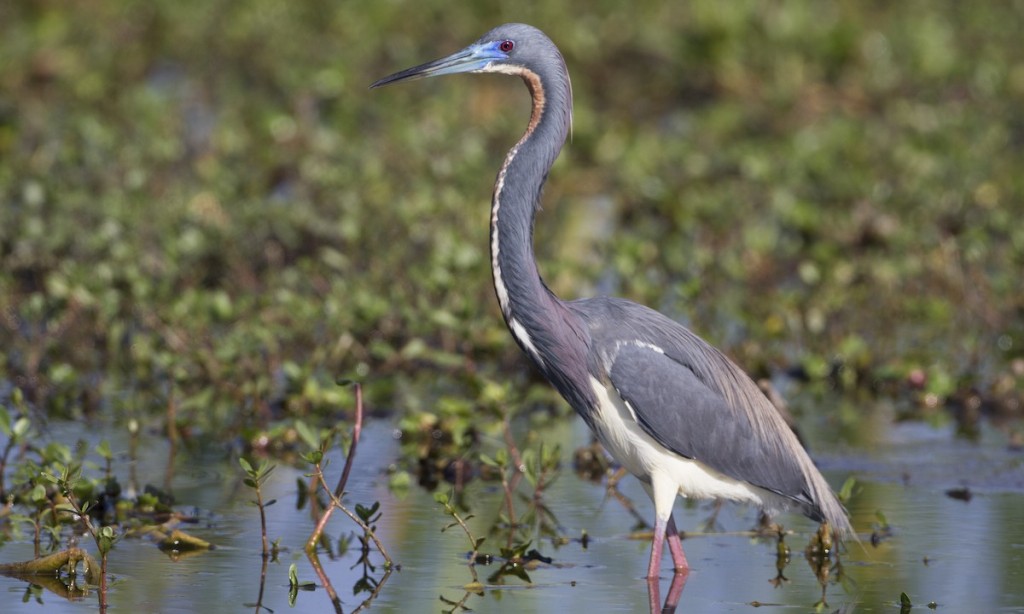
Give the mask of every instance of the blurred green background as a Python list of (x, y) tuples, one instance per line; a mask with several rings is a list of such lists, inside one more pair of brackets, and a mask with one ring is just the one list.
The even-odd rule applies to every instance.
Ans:
[(529, 116), (526, 89), (510, 78), (461, 76), (372, 91), (366, 86), (384, 74), (455, 51), (498, 23), (523, 20), (544, 29), (562, 49), (573, 78), (576, 114), (572, 139), (551, 174), (536, 235), (545, 280), (562, 296), (613, 293), (654, 306), (692, 327), (758, 377), (787, 372), (803, 385), (844, 395), (881, 395), (894, 400), (899, 417), (1024, 413), (1024, 171), (1024, 2), (632, 2), (436, 2), (5, 0), (0, 10), (0, 398), (18, 387), (39, 410), (55, 416), (144, 415), (177, 405), (176, 420), (193, 429), (221, 432), (293, 417), (330, 417), (352, 400), (336, 377), (364, 380), (371, 404), (404, 412), (472, 415), (479, 406), (522, 404), (566, 409), (531, 371), (503, 327), (490, 287), (486, 236), (490, 190), (497, 167)]

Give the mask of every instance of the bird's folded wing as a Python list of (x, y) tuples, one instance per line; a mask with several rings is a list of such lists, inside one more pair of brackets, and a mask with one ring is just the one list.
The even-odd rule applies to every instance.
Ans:
[(611, 364), (610, 377), (612, 385), (631, 410), (642, 429), (659, 443), (680, 456), (699, 461), (708, 467), (734, 479), (744, 481), (799, 501), (804, 499), (805, 479), (796, 460), (789, 457), (778, 440), (758, 436), (745, 409), (732, 406), (724, 396), (701, 380), (692, 369), (652, 347), (642, 344), (626, 344), (619, 348)]

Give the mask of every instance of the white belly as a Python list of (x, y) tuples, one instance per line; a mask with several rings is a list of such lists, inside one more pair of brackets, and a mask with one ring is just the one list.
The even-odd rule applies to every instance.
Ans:
[(647, 484), (655, 481), (677, 485), (679, 494), (685, 497), (704, 499), (726, 499), (755, 504), (763, 507), (776, 508), (782, 502), (781, 498), (768, 491), (728, 477), (695, 460), (687, 459), (667, 450), (642, 430), (629, 406), (614, 389), (607, 387), (595, 378), (591, 378), (591, 383), (598, 400), (598, 407), (594, 418), (595, 434), (606, 449), (624, 468)]

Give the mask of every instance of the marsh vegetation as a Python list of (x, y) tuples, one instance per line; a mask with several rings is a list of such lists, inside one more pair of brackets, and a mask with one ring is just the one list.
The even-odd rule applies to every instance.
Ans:
[[(714, 609), (724, 603), (857, 604), (861, 611), (936, 601), (968, 609), (1020, 606), (1022, 459), (1024, 395), (1024, 41), (1024, 5), (974, 6), (955, 2), (876, 4), (769, 2), (606, 3), (552, 2), (522, 10), (417, 3), (96, 1), (67, 3), (10, 0), (0, 4), (0, 486), (0, 563), (13, 564), (63, 552), (91, 568), (84, 577), (7, 581), (33, 611), (104, 590), (113, 606), (188, 610), (197, 577), (219, 576), (217, 605), (284, 608), (288, 598), (313, 609), (331, 605), (299, 590), (332, 578), (346, 609), (423, 602), (423, 609), (644, 608), (642, 526), (630, 503), (647, 504), (629, 477), (609, 491), (615, 472), (553, 391), (527, 365), (503, 325), (491, 293), (485, 228), (494, 169), (527, 120), (527, 95), (514, 79), (451, 80), (377, 94), (366, 86), (393, 70), (453, 51), (497, 23), (519, 19), (546, 29), (567, 57), (576, 101), (572, 139), (552, 172), (535, 240), (544, 278), (561, 296), (615, 294), (654, 306), (701, 333), (784, 399), (810, 449), (838, 490), (852, 474), (847, 501), (865, 544), (822, 568), (800, 564), (814, 528), (783, 517), (783, 536), (754, 536), (755, 513), (695, 504), (684, 511), (699, 563), (682, 601)], [(321, 513), (345, 505), (318, 541), (322, 576), (301, 554)], [(341, 379), (360, 383), (368, 423), (350, 465), (357, 389)], [(352, 478), (337, 502), (325, 493), (347, 466)], [(981, 589), (950, 579), (988, 577)]]

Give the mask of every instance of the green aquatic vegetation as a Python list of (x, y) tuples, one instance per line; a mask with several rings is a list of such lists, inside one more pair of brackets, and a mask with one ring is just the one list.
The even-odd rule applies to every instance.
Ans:
[[(30, 407), (73, 419), (133, 403), (138, 416), (157, 415), (172, 397), (192, 431), (233, 432), (273, 417), (323, 420), (352, 398), (329, 384), (335, 372), (365, 379), (369, 398), (402, 414), (429, 411), (444, 397), (485, 401), (485, 381), (499, 381), (523, 365), (497, 315), (487, 281), (486, 198), (502, 146), (513, 141), (523, 119), (497, 100), (512, 90), (502, 85), (423, 98), (424, 113), (404, 114), (405, 101), (371, 98), (360, 87), (389, 67), (423, 55), (422, 39), (439, 51), (463, 33), (484, 29), (479, 15), (442, 23), (428, 3), (419, 29), (395, 21), (393, 7), (353, 12), (321, 1), (304, 8), (235, 7), (219, 1), (204, 10), (161, 2), (129, 10), (107, 0), (89, 8), (13, 1), (0, 8), (3, 100), (0, 109), (0, 346), (0, 380), (20, 386)], [(560, 2), (543, 9), (572, 70), (577, 99), (573, 137), (548, 186), (546, 215), (536, 234), (546, 280), (563, 295), (588, 294), (588, 285), (650, 304), (682, 319), (758, 373), (799, 369), (843, 390), (888, 393), (918, 367), (934, 372), (937, 403), (965, 387), (998, 394), (997, 411), (1019, 414), (1022, 380), (1009, 365), (1022, 357), (1018, 265), (1024, 262), (1017, 110), (1024, 95), (1014, 21), (950, 6), (896, 6), (870, 11), (848, 7), (644, 3), (628, 16), (609, 6), (579, 24), (577, 3)], [(515, 388), (536, 390), (533, 379), (516, 375)], [(427, 172), (411, 172), (413, 161), (429, 160)], [(446, 34), (423, 38), (423, 27)]]
[(82, 522), (95, 544), (100, 555), (99, 586), (99, 602), (101, 610), (107, 607), (107, 569), (108, 555), (115, 543), (120, 537), (118, 530), (112, 525), (97, 526), (92, 522), (90, 511), (93, 506), (90, 502), (80, 502), (76, 493), (81, 477), (81, 467), (72, 465), (57, 466), (57, 473), (43, 473), (42, 478), (54, 484), (63, 500), (54, 507), (55, 512), (63, 512)]
[(152, 537), (157, 538), (157, 545), (162, 551), (169, 552), (176, 559), (183, 554), (209, 550), (214, 548), (214, 544), (178, 529), (175, 529), (166, 534), (159, 531), (152, 531), (148, 533)]
[[(188, 517), (171, 509), (171, 496), (150, 485), (137, 490), (133, 473), (131, 490), (140, 491), (130, 500), (114, 472), (114, 459), (118, 456), (105, 439), (91, 448), (80, 440), (75, 446), (49, 440), (32, 426), (26, 428), (13, 411), (2, 408), (0, 423), (11, 425), (10, 434), (17, 445), (18, 455), (7, 459), (14, 464), (7, 469), (4, 495), (8, 503), (7, 512), (0, 519), (0, 533), (4, 540), (20, 539), (25, 526), (31, 529), (35, 560), (4, 568), (12, 574), (22, 573), (63, 557), (70, 562), (82, 560), (76, 545), (78, 533), (87, 535), (95, 547), (98, 564), (86, 570), (89, 584), (96, 587), (101, 608), (106, 605), (109, 558), (116, 545), (126, 538), (145, 537), (176, 555), (185, 551), (211, 549), (213, 545), (174, 527)], [(54, 576), (60, 581), (46, 584), (49, 590), (59, 595), (75, 596), (80, 588), (73, 566), (66, 575)]]
[(298, 590), (309, 591), (315, 590), (316, 586), (315, 582), (309, 581), (300, 581), (298, 577), (297, 567), (295, 563), (289, 564), (288, 574), (289, 596), (289, 603), (293, 608), (297, 602)]
[(804, 557), (818, 581), (821, 591), (821, 596), (815, 607), (818, 611), (828, 607), (827, 598), (827, 589), (830, 584), (840, 584), (849, 589), (846, 585), (849, 580), (845, 573), (839, 552), (834, 541), (831, 530), (827, 524), (822, 524), (812, 537), (804, 551)]
[[(352, 386), (354, 401), (353, 417), (350, 434), (345, 432), (344, 424), (336, 424), (330, 428), (319, 428), (299, 419), (258, 432), (250, 442), (254, 450), (262, 453), (287, 451), (309, 465), (313, 471), (297, 481), (298, 491), (297, 509), (310, 507), (316, 524), (305, 544), (306, 555), (327, 595), (336, 608), (341, 609), (341, 602), (320, 562), (319, 553), (325, 551), (331, 558), (347, 555), (352, 540), (352, 533), (338, 536), (336, 548), (327, 532), (327, 525), (335, 510), (340, 510), (363, 531), (358, 537), (360, 555), (355, 565), (361, 566), (362, 574), (353, 586), (354, 594), (369, 593), (360, 609), (374, 600), (397, 565), (391, 558), (377, 534), (377, 526), (384, 513), (378, 501), (368, 506), (356, 502), (353, 509), (344, 502), (346, 485), (354, 466), (364, 418), (362, 385), (347, 379), (340, 379), (331, 385), (337, 388)], [(268, 563), (271, 557), (276, 561), (280, 548), (280, 540), (268, 541), (265, 509), (277, 501), (264, 499), (263, 486), (277, 465), (265, 458), (257, 464), (239, 456), (238, 461), (244, 475), (242, 482), (256, 494), (253, 502), (260, 510), (260, 529), (263, 545), (259, 595), (252, 607), (262, 608)], [(325, 471), (328, 467), (328, 453), (335, 444), (346, 450), (345, 459), (337, 485), (332, 489), (326, 484)], [(299, 581), (294, 563), (289, 570), (289, 603), (296, 604), (299, 590), (312, 590), (316, 588), (312, 583)], [(384, 558), (384, 572), (379, 578), (375, 575), (377, 568), (369, 558), (374, 548)], [(320, 498), (321, 491), (327, 496), (326, 502)]]
[(836, 494), (841, 503), (847, 505), (852, 497), (860, 490), (857, 483), (857, 479), (853, 476), (849, 476), (844, 482)]
[[(355, 391), (334, 385), (338, 373), (363, 381), (370, 411), (394, 417), (403, 436), (393, 482), (445, 489), (482, 476), (512, 485), (522, 465), (524, 482), (505, 492), (503, 530), (525, 524), (506, 549), (548, 536), (543, 505), (532, 502), (558, 474), (554, 452), (520, 436), (521, 458), (500, 458), (488, 443), (503, 434), (501, 407), (516, 408), (516, 427), (535, 432), (569, 412), (527, 366), (501, 322), (488, 281), (487, 201), (495, 169), (524, 124), (521, 85), (500, 83), (370, 98), (364, 87), (390, 68), (443, 52), (511, 15), (451, 10), (435, 0), (418, 3), (415, 21), (397, 4), (279, 3), (41, 3), (13, 0), (0, 5), (0, 402), (0, 490), (15, 510), (3, 530), (32, 532), (39, 554), (60, 548), (68, 514), (56, 512), (56, 488), (38, 474), (85, 462), (75, 497), (134, 530), (170, 513), (166, 498), (151, 490), (128, 502), (110, 481), (112, 451), (88, 451), (39, 438), (42, 420), (65, 419), (163, 428), (186, 453), (209, 440), (292, 464), (330, 432), (345, 445)], [(613, 293), (651, 305), (688, 324), (758, 376), (790, 374), (793, 414), (841, 441), (879, 396), (898, 418), (969, 427), (980, 413), (1019, 417), (1024, 406), (1024, 343), (1019, 272), (1024, 264), (1024, 167), (1019, 110), (1024, 101), (1019, 9), (912, 3), (875, 6), (694, 0), (686, 3), (546, 3), (534, 14), (564, 50), (576, 96), (573, 137), (549, 180), (536, 245), (545, 281), (563, 296)], [(301, 482), (310, 505), (334, 505), (309, 477)], [(600, 452), (580, 455), (596, 477), (607, 474)], [(416, 97), (422, 111), (411, 115), (403, 96)]]
[[(479, 454), (479, 468), (482, 479), (501, 481), (503, 497), (495, 520), (488, 530), (488, 535), (477, 535), (469, 525), (475, 516), (470, 509), (470, 504), (463, 496), (463, 482), (457, 480), (451, 493), (440, 491), (434, 493), (434, 499), (452, 521), (441, 528), (441, 533), (458, 526), (470, 544), (467, 558), (471, 581), (462, 587), (465, 591), (460, 600), (453, 600), (441, 595), (440, 599), (449, 612), (468, 610), (466, 604), (470, 597), (483, 594), (485, 587), (500, 585), (508, 578), (516, 578), (527, 583), (533, 583), (528, 571), (541, 564), (550, 565), (554, 561), (531, 546), (536, 538), (549, 538), (555, 547), (568, 544), (571, 540), (559, 534), (557, 520), (543, 502), (544, 489), (553, 483), (559, 474), (561, 454), (558, 446), (547, 446), (541, 443), (521, 451), (512, 434), (507, 412), (503, 412), (502, 429), (505, 445), (496, 449), (493, 455)], [(480, 581), (477, 566), (496, 563), (497, 567), (487, 576), (486, 585)], [(492, 536), (498, 552), (484, 552), (483, 547)], [(528, 494), (523, 493), (523, 477), (532, 491)], [(586, 549), (587, 538), (584, 532), (581, 542)]]
[(3, 450), (0, 454), (0, 495), (6, 497), (5, 478), (11, 454), (16, 450), (25, 446), (33, 438), (33, 430), (31, 421), (27, 415), (23, 397), (20, 389), (15, 389), (12, 395), (12, 407), (17, 410), (17, 414), (9, 411), (5, 408), (0, 409), (0, 432), (6, 440)]
[[(65, 595), (69, 598), (81, 598), (88, 594), (89, 585), (98, 586), (103, 582), (99, 576), (101, 565), (86, 551), (74, 546), (49, 555), (35, 558), (29, 561), (10, 563), (0, 563), (0, 573), (23, 578), (28, 584), (25, 599), (33, 592), (33, 587), (39, 587), (40, 594), (37, 598), (41, 605), (41, 590), (45, 588), (59, 595)], [(78, 569), (80, 563), (86, 585), (78, 586)]]
[[(558, 446), (548, 447), (541, 443), (535, 448), (528, 448), (520, 452), (506, 429), (506, 447), (497, 449), (493, 458), (483, 454), (479, 455), (481, 464), (496, 471), (497, 477), (501, 482), (504, 495), (503, 509), (496, 521), (509, 530), (507, 547), (511, 549), (516, 534), (527, 535), (531, 532), (551, 537), (557, 536), (557, 523), (553, 515), (544, 503), (543, 492), (559, 475), (561, 454)], [(524, 477), (533, 491), (528, 495), (521, 493), (518, 487)], [(526, 510), (521, 513), (517, 512), (517, 501), (526, 502)]]
[(330, 501), (325, 510), (320, 514), (315, 528), (306, 543), (305, 550), (315, 567), (316, 550), (324, 535), (325, 527), (335, 509), (340, 510), (362, 529), (363, 534), (360, 538), (362, 554), (359, 563), (363, 564), (365, 573), (374, 570), (368, 559), (371, 541), (384, 559), (384, 568), (388, 573), (395, 565), (377, 534), (375, 523), (381, 518), (378, 501), (367, 507), (357, 503), (354, 512), (341, 501), (352, 469), (362, 428), (364, 412), (361, 384), (343, 380), (344, 385), (351, 383), (355, 393), (355, 413), (352, 430), (344, 465), (337, 484), (333, 490), (328, 487), (324, 474), (326, 450), (332, 445), (337, 433), (337, 428), (317, 434), (299, 422), (296, 428), (308, 444), (312, 444), (313, 450), (302, 457), (312, 466), (313, 472), (310, 476), (313, 480), (312, 492), (300, 496), (315, 502), (318, 490), (323, 489)]
[(239, 463), (246, 475), (244, 482), (249, 488), (253, 489), (256, 499), (252, 502), (259, 508), (261, 528), (262, 554), (264, 558), (270, 556), (270, 544), (267, 533), (266, 520), (266, 508), (277, 502), (273, 499), (264, 502), (261, 488), (276, 466), (265, 460), (261, 461), (259, 465), (254, 468), (248, 460), (239, 457)]
[(780, 529), (777, 534), (776, 555), (776, 564), (777, 576), (768, 581), (776, 588), (780, 587), (784, 583), (788, 583), (789, 579), (784, 575), (786, 566), (791, 562), (791, 549), (785, 542), (785, 533)]
[(441, 602), (450, 607), (442, 611), (450, 613), (458, 611), (471, 611), (465, 604), (474, 595), (478, 596), (484, 594), (484, 585), (480, 582), (476, 567), (477, 564), (488, 564), (493, 560), (491, 555), (481, 553), (480, 549), (486, 540), (486, 536), (476, 537), (466, 522), (474, 518), (472, 514), (461, 515), (456, 506), (458, 505), (450, 494), (442, 492), (434, 492), (434, 500), (442, 506), (445, 513), (454, 521), (441, 528), (442, 533), (456, 526), (460, 527), (469, 542), (471, 549), (467, 557), (469, 562), (468, 566), (471, 576), (471, 581), (462, 587), (464, 591), (463, 596), (458, 601), (449, 599), (442, 595), (438, 596)]
[(894, 533), (893, 529), (888, 522), (886, 515), (880, 510), (876, 510), (876, 520), (872, 524), (872, 532), (870, 538), (870, 542), (872, 546), (877, 547), (884, 541), (893, 537)]
[(912, 609), (912, 602), (910, 598), (906, 592), (902, 592), (899, 598), (900, 610), (901, 614), (905, 614), (909, 613)]
[(450, 494), (442, 492), (434, 492), (434, 500), (443, 507), (445, 513), (453, 518), (453, 522), (441, 528), (441, 533), (456, 526), (460, 527), (469, 541), (471, 549), (467, 558), (470, 562), (471, 572), (474, 577), (474, 582), (477, 581), (474, 565), (479, 562), (487, 562), (491, 559), (488, 555), (481, 556), (480, 548), (486, 540), (486, 536), (476, 537), (465, 522), (473, 518), (472, 513), (465, 516), (460, 515), (454, 505)]

